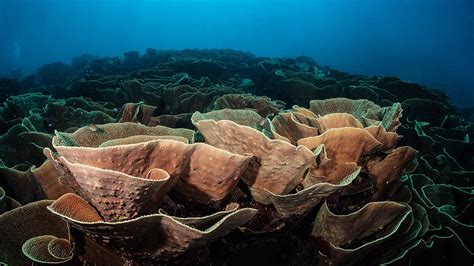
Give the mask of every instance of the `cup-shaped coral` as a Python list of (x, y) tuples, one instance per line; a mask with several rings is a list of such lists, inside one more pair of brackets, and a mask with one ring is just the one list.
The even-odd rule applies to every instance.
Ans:
[(327, 154), (327, 160), (315, 168), (311, 169), (304, 183), (308, 184), (312, 180), (325, 180), (330, 183), (338, 183), (358, 166), (363, 173), (370, 176), (375, 199), (382, 199), (392, 184), (397, 181), (402, 173), (413, 171), (416, 167), (415, 155), (416, 151), (408, 146), (396, 148), (401, 137), (393, 131), (398, 127), (401, 114), (401, 108), (399, 104), (383, 108), (367, 100), (353, 100), (341, 98), (310, 101), (310, 109), (295, 107), (288, 112), (277, 115), (272, 121), (272, 133), (275, 138), (305, 146), (312, 151), (323, 145)]
[[(327, 158), (324, 146), (319, 147), (312, 152), (304, 146), (297, 146), (280, 139), (271, 139), (257, 129), (242, 125), (226, 120), (217, 121), (210, 119), (196, 119), (192, 121), (209, 144), (239, 154), (250, 154), (254, 157), (242, 178), (246, 182), (255, 201), (268, 205), (273, 204), (280, 215), (284, 216), (295, 215), (302, 215), (315, 206), (323, 198), (349, 184), (356, 177), (360, 169), (356, 166), (345, 172), (338, 183), (330, 184), (316, 181), (312, 182), (305, 182), (308, 172), (327, 162)], [(192, 117), (201, 117), (200, 113), (195, 113)]]
[(63, 260), (52, 257), (47, 250), (47, 245), (41, 245), (40, 249), (46, 247), (46, 249), (39, 250), (35, 245), (24, 245), (25, 242), (34, 243), (36, 237), (47, 235), (50, 236), (50, 241), (54, 238), (59, 239), (67, 239), (68, 235), (66, 223), (57, 216), (46, 210), (46, 206), (50, 205), (53, 202), (49, 200), (42, 200), (25, 205), (12, 210), (0, 215), (0, 262), (10, 265), (26, 265), (31, 264), (31, 259), (40, 262), (63, 262)]
[[(101, 126), (94, 131), (83, 128), (72, 134), (57, 133), (53, 140), (53, 146), (59, 154), (53, 154), (51, 150), (45, 148), (45, 153), (54, 163), (61, 174), (61, 181), (69, 186), (77, 194), (65, 194), (48, 208), (65, 219), (74, 227), (99, 243), (108, 247), (128, 259), (135, 260), (147, 259), (151, 261), (184, 251), (188, 247), (198, 246), (220, 237), (251, 219), (256, 211), (250, 208), (238, 209), (238, 205), (233, 205), (228, 210), (215, 213), (204, 217), (186, 218), (173, 217), (159, 211), (163, 198), (172, 189), (188, 200), (204, 204), (224, 200), (236, 186), (251, 157), (231, 153), (202, 143), (190, 144), (175, 140), (165, 139), (152, 140), (135, 137), (137, 141), (122, 141), (131, 137), (133, 133), (124, 129), (132, 127), (138, 128), (140, 132), (149, 132), (157, 129), (167, 132), (189, 132), (162, 128), (145, 129), (141, 125), (134, 126), (126, 123)], [(114, 139), (117, 145), (101, 145)]]
[(395, 103), (389, 107), (382, 107), (366, 99), (353, 100), (345, 98), (331, 98), (333, 99), (315, 100), (310, 101), (310, 110), (318, 116), (322, 116), (333, 113), (346, 113), (351, 114), (365, 126), (379, 125), (380, 124), (388, 131), (395, 131), (400, 125), (400, 119), (402, 111), (401, 104), (399, 103)]
[(252, 195), (255, 200), (264, 204), (271, 204), (269, 192), (276, 194), (286, 194), (294, 189), (297, 185), (301, 183), (307, 170), (312, 167), (316, 166), (316, 155), (305, 147), (301, 146), (297, 147), (286, 142), (278, 140), (271, 140), (262, 133), (255, 129), (245, 126), (240, 125), (228, 120), (215, 121), (210, 119), (196, 121), (195, 125), (203, 135), (207, 143), (213, 146), (239, 154), (252, 154), (254, 157), (242, 178), (250, 188)]
[[(316, 239), (322, 243), (322, 260), (333, 265), (341, 265), (354, 264), (366, 258), (370, 252), (377, 250), (380, 246), (394, 238), (399, 234), (410, 228), (413, 221), (408, 221), (411, 216), (411, 210), (408, 206), (394, 202), (386, 201), (388, 202), (373, 202), (369, 203), (359, 210), (355, 212), (347, 214), (336, 214), (331, 211), (326, 203), (324, 203), (315, 219), (312, 234)], [(379, 254), (378, 260), (384, 254)]]
[[(373, 186), (374, 199), (381, 198), (390, 183), (396, 181), (402, 172), (413, 170), (415, 150), (405, 147), (394, 150), (401, 137), (389, 130), (396, 130), (401, 112), (400, 104), (395, 104), (389, 108), (383, 108), (367, 100), (352, 100), (339, 98), (323, 101), (311, 101), (311, 110), (299, 107), (276, 115), (269, 124), (271, 140), (264, 134), (266, 129), (257, 127), (250, 128), (244, 123), (224, 121), (195, 112), (193, 122), (208, 144), (239, 154), (251, 154), (254, 158), (243, 178), (249, 187), (253, 197), (258, 202), (274, 205), (281, 215), (303, 214), (317, 204), (320, 200), (349, 185), (361, 172), (371, 177), (372, 182), (368, 182), (367, 186)], [(380, 169), (391, 168), (388, 172)], [(313, 110), (323, 115), (314, 114)]]
[[(234, 188), (238, 181), (241, 173), (246, 168), (251, 156), (244, 156), (224, 151), (202, 143), (188, 144), (171, 140), (158, 140), (125, 145), (112, 146), (99, 148), (86, 147), (66, 146), (62, 139), (54, 137), (54, 147), (61, 156), (54, 161), (63, 174), (65, 180), (79, 195), (85, 196), (77, 186), (77, 177), (71, 169), (65, 166), (65, 162), (70, 165), (83, 164), (82, 169), (87, 168), (98, 173), (118, 176), (123, 174), (140, 178), (149, 178), (155, 176), (161, 169), (169, 173), (170, 178), (159, 177), (160, 182), (169, 182), (168, 189), (176, 185), (176, 190), (190, 199), (205, 202), (212, 200), (221, 200)], [(97, 169), (107, 170), (116, 172), (105, 172)], [(82, 168), (78, 165), (75, 169)]]
[(227, 210), (203, 217), (179, 218), (160, 213), (156, 213), (122, 221), (104, 221), (101, 214), (83, 199), (74, 194), (65, 194), (48, 207), (51, 212), (64, 218), (71, 226), (84, 233), (98, 243), (111, 249), (129, 260), (150, 262), (164, 259), (169, 256), (174, 256), (185, 251), (189, 247), (201, 246), (224, 235), (245, 223), (252, 218), (256, 210), (248, 208), (239, 209), (235, 206)]

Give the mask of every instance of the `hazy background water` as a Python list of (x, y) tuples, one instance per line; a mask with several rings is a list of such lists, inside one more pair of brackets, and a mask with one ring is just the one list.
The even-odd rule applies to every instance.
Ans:
[(161, 49), (202, 48), (231, 48), (249, 51), (259, 56), (288, 56), (307, 55), (313, 57), (319, 63), (352, 73), (398, 76), (406, 80), (417, 82), (448, 91), (455, 103), (472, 107), (474, 98), (474, 0), (285, 0), (163, 0), (149, 1), (129, 0), (0, 0), (0, 74), (19, 67), (26, 73), (33, 71), (42, 64), (54, 61), (69, 62), (71, 57), (86, 53), (101, 56), (115, 56), (129, 50), (143, 51), (148, 47)]

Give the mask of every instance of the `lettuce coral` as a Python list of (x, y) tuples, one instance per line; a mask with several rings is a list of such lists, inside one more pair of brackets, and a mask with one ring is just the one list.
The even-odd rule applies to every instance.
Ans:
[(457, 112), (442, 93), (392, 77), (368, 77), (341, 72), (318, 64), (306, 57), (279, 59), (261, 58), (235, 50), (204, 50), (158, 51), (151, 49), (143, 56), (136, 52), (127, 52), (124, 58), (91, 58), (85, 63), (69, 68), (60, 79), (51, 65), (17, 83), (1, 83), (9, 93), (15, 85), (23, 95), (5, 95), (0, 112), (0, 262), (11, 265), (46, 264), (83, 265), (161, 264), (166, 265), (254, 264), (267, 265), (347, 265), (472, 264), (473, 246), (472, 194), (474, 166), (472, 143), (474, 126)]

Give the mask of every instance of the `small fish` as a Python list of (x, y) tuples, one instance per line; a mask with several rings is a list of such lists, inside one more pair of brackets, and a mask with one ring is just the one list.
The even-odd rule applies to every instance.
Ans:
[(96, 124), (92, 124), (92, 123), (88, 125), (88, 127), (91, 131), (95, 132), (99, 129), (98, 128)]
[(91, 131), (100, 134), (98, 133), (103, 133), (105, 132), (104, 129), (99, 128), (98, 125), (92, 123), (87, 126)]
[(259, 125), (259, 126), (263, 127), (265, 125), (266, 121), (266, 119), (268, 118), (264, 117), (260, 119), (258, 123)]

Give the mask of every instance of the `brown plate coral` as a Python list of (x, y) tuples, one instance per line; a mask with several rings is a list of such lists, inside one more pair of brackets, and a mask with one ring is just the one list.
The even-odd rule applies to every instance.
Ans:
[[(0, 87), (25, 93), (2, 98), (0, 116), (0, 262), (9, 265), (50, 264), (79, 265), (315, 265), (472, 265), (474, 248), (473, 190), (474, 182), (474, 127), (440, 92), (391, 77), (369, 77), (344, 73), (317, 64), (308, 58), (284, 59), (260, 58), (244, 52), (229, 50), (150, 51), (142, 56), (135, 52), (126, 53), (124, 59), (90, 59), (81, 71), (67, 73), (60, 80), (52, 79), (42, 70), (20, 82), (2, 79)], [(47, 67), (50, 73), (63, 66), (52, 64)]]

